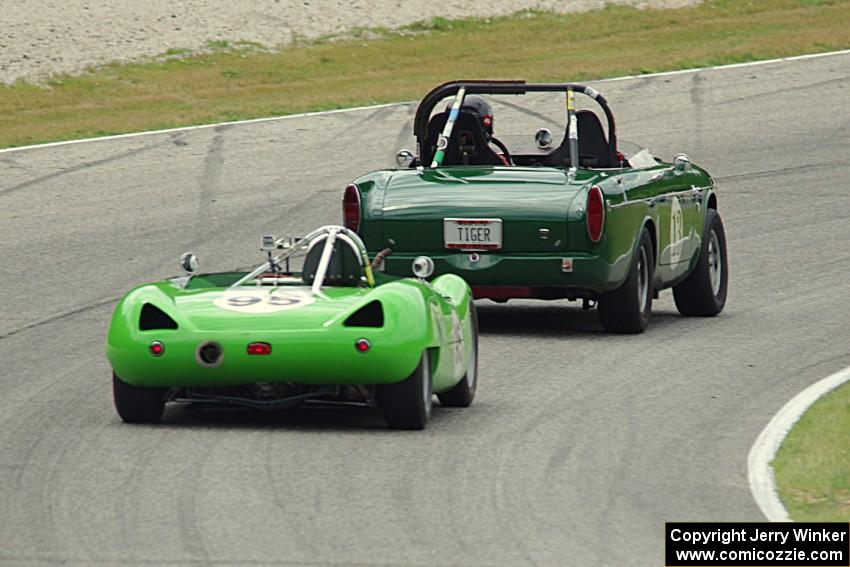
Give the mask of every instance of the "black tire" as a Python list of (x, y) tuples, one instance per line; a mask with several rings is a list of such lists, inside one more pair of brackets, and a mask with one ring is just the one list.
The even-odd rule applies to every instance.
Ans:
[(478, 382), (478, 331), (477, 314), (475, 305), (470, 298), (470, 309), (472, 332), (472, 351), (466, 373), (463, 377), (451, 390), (436, 395), (442, 406), (451, 407), (469, 407), (473, 402), (477, 388)]
[(394, 429), (419, 430), (424, 429), (430, 417), (432, 402), (432, 388), (430, 358), (426, 350), (421, 356), (419, 364), (410, 376), (401, 382), (383, 385), (378, 388), (376, 394), (379, 407), (387, 424)]
[(685, 280), (673, 288), (675, 304), (682, 315), (708, 317), (717, 315), (723, 310), (726, 301), (728, 284), (728, 268), (726, 243), (724, 227), (719, 213), (713, 209), (707, 209), (701, 251), (697, 264)]
[(653, 282), (655, 262), (651, 238), (648, 230), (644, 229), (640, 237), (638, 248), (627, 278), (623, 285), (613, 291), (602, 294), (599, 300), (599, 316), (603, 329), (607, 332), (625, 334), (633, 334), (642, 333), (648, 325), (651, 314), (653, 295)]
[(124, 422), (131, 423), (152, 423), (159, 422), (163, 414), (167, 389), (161, 388), (147, 388), (134, 386), (121, 381), (113, 372), (113, 386), (114, 402), (117, 412)]

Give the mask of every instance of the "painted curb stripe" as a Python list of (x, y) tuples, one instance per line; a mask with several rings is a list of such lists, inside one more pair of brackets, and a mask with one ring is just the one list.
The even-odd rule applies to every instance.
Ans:
[[(412, 104), (415, 101), (408, 101), (323, 111), (310, 112), (274, 117), (268, 117), (236, 121), (224, 122), (166, 129), (137, 132), (110, 136), (97, 137), (40, 144), (10, 148), (0, 149), (0, 154), (43, 148), (47, 148), (81, 143), (96, 142), (129, 138), (151, 135), (190, 131), (225, 126), (234, 126), (314, 116), (329, 115), (367, 110), (396, 107)], [(850, 49), (835, 51), (725, 65), (695, 68), (647, 74), (632, 75), (588, 81), (590, 83), (603, 83), (636, 79), (642, 79), (696, 73), (713, 70), (719, 70), (758, 66), (784, 62), (796, 61), (850, 54)]]
[(791, 429), (810, 406), (820, 398), (834, 389), (850, 381), (850, 366), (819, 381), (802, 391), (777, 412), (756, 440), (748, 455), (748, 475), (751, 492), (757, 504), (767, 519), (773, 522), (787, 522), (792, 521), (778, 495), (772, 463), (780, 446)]

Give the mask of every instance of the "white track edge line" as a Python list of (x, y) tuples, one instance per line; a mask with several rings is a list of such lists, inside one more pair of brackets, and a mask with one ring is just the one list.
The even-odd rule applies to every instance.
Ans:
[[(314, 112), (301, 113), (275, 117), (264, 117), (260, 118), (164, 129), (63, 141), (0, 149), (0, 154), (36, 149), (92, 142), (97, 142), (176, 132), (182, 132), (226, 126), (236, 126), (248, 124), (314, 116), (328, 115), (374, 109), (386, 108), (411, 104), (411, 101), (398, 102)], [(642, 78), (653, 78), (709, 71), (748, 67), (850, 54), (850, 49), (771, 59), (715, 66), (694, 68), (646, 74), (631, 75), (588, 81), (588, 83), (602, 83), (620, 81)]]
[(795, 396), (776, 413), (756, 440), (748, 454), (748, 476), (750, 489), (755, 501), (766, 518), (772, 522), (787, 522), (792, 521), (778, 495), (772, 462), (784, 439), (803, 414), (820, 398), (836, 388), (850, 381), (850, 366), (813, 384)]
[(0, 149), (0, 153), (5, 153), (91, 142), (97, 142), (169, 133), (182, 132), (226, 126), (234, 126), (296, 118), (336, 114), (405, 105), (411, 102), (394, 102), (388, 103), (323, 111), (318, 111), (280, 116), (264, 117), (259, 118), (172, 128), (137, 132), (54, 142), (9, 148)]

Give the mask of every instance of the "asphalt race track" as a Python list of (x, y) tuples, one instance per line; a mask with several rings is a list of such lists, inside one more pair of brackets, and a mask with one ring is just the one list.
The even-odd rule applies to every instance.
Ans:
[(726, 521), (763, 519), (748, 490), (746, 462), (750, 446), (774, 412), (802, 388), (850, 363), (850, 54), (814, 59), (600, 83), (618, 118), (621, 137), (642, 142), (667, 160), (681, 150), (715, 175), (730, 248), (731, 280), (727, 311), (716, 319), (684, 319), (677, 314), (669, 291), (657, 301), (650, 330), (640, 337), (603, 335), (594, 315), (569, 302), (479, 303), (482, 337), (479, 394), (470, 410), (439, 409), (426, 432), (388, 432), (376, 413), (364, 410), (293, 412), (277, 415), (169, 410), (163, 425), (125, 426), (114, 412), (104, 345), (109, 315), (118, 296), (137, 283), (178, 273), (177, 259), (186, 249), (198, 252), (204, 270), (257, 263), (260, 234), (300, 234), (320, 224), (339, 223), (341, 190), (354, 176), (389, 164), (394, 151), (407, 140), (414, 106), (408, 105), (12, 152), (0, 158), (0, 565), (562, 565), (662, 566), (664, 521)]

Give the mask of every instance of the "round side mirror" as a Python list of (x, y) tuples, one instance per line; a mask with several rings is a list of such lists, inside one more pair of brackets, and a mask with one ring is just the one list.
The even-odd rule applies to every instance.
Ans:
[(397, 153), (395, 158), (397, 166), (403, 168), (407, 168), (411, 166), (415, 159), (414, 153), (407, 149), (400, 149)]
[(180, 259), (180, 265), (183, 270), (187, 273), (194, 273), (198, 268), (199, 261), (197, 255), (191, 252), (187, 252), (182, 255)]
[(537, 146), (540, 150), (546, 150), (550, 148), (554, 139), (550, 130), (546, 128), (540, 128), (535, 134), (535, 142)]
[(435, 266), (433, 261), (430, 257), (424, 256), (419, 256), (413, 261), (412, 268), (413, 273), (417, 278), (424, 279), (428, 278), (433, 274)]
[(687, 172), (691, 170), (691, 160), (687, 154), (682, 153), (675, 156), (673, 162), (673, 168), (675, 172), (679, 173), (683, 173)]

